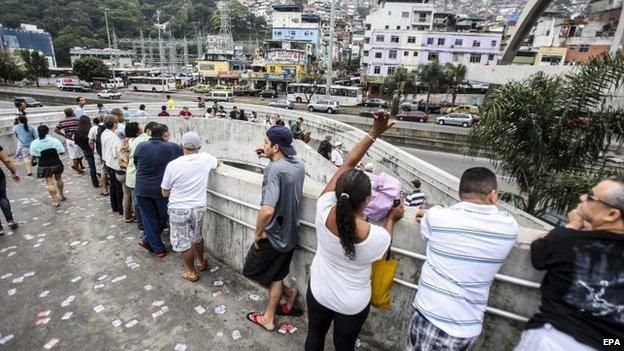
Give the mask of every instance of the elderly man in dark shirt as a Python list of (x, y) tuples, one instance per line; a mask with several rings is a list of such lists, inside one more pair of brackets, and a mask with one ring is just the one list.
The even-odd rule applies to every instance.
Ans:
[(139, 245), (155, 253), (158, 258), (166, 257), (166, 251), (160, 235), (166, 227), (168, 220), (167, 209), (168, 199), (162, 196), (161, 185), (166, 167), (169, 162), (183, 155), (183, 151), (180, 145), (168, 141), (168, 127), (163, 124), (158, 124), (152, 128), (151, 138), (136, 147), (133, 158), (136, 169), (136, 183), (134, 191), (141, 214), (144, 233)]

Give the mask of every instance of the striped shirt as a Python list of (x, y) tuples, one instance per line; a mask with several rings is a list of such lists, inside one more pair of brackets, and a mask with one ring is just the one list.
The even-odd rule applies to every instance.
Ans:
[(436, 207), (430, 209), (421, 221), (421, 234), (427, 242), (426, 253), (428, 258), (422, 267), (418, 289), (413, 304), (430, 322), (451, 336), (465, 338), (478, 336), (482, 330), (482, 323), (491, 285), (495, 275), (516, 242), (518, 225), (514, 218), (506, 212), (502, 212), (494, 205), (482, 205), (466, 202), (460, 202), (448, 208)]
[(419, 191), (415, 192), (414, 192), (406, 197), (404, 205), (410, 207), (415, 207), (419, 206), (425, 202), (426, 200), (426, 195), (423, 193)]
[(61, 132), (65, 135), (67, 139), (74, 140), (74, 135), (77, 129), (78, 129), (79, 119), (78, 117), (66, 117), (58, 122), (54, 130), (55, 132), (60, 134)]

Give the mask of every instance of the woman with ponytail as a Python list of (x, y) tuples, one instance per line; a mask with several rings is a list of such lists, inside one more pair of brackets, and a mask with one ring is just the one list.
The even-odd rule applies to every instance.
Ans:
[(64, 154), (65, 150), (61, 142), (57, 139), (49, 135), (49, 127), (45, 125), (41, 125), (37, 127), (38, 138), (31, 143), (30, 148), (30, 154), (38, 158), (37, 178), (44, 178), (46, 183), (46, 187), (52, 198), (52, 204), (55, 208), (59, 206), (59, 201), (65, 201), (64, 190), (64, 184), (61, 176), (64, 170), (63, 164), (60, 158), (60, 154)]
[(395, 124), (386, 111), (377, 111), (375, 115), (373, 128), (353, 149), (330, 181), (318, 200), (315, 225), (317, 229), (317, 250), (310, 269), (310, 280), (307, 293), (307, 302), (309, 326), (305, 349), (308, 351), (324, 349), (325, 336), (332, 322), (334, 323), (333, 340), (335, 351), (354, 350), (356, 340), (369, 313), (371, 294), (371, 264), (384, 256), (389, 248), (394, 224), (403, 216), (404, 210), (402, 205), (395, 207), (390, 211), (383, 227), (367, 223), (363, 217), (363, 212), (371, 198), (371, 184), (369, 178), (364, 172), (355, 169), (369, 148), (380, 135)]
[(27, 116), (22, 115), (17, 118), (18, 124), (13, 126), (13, 134), (18, 141), (17, 148), (14, 158), (19, 162), (23, 162), (27, 172), (27, 176), (32, 176), (31, 167), (31, 158), (29, 150), (31, 142), (37, 138), (37, 132), (33, 126), (28, 124)]

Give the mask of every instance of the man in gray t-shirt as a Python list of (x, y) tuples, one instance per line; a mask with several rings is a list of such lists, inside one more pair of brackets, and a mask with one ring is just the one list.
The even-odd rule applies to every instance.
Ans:
[[(298, 292), (294, 287), (284, 288), (283, 279), (288, 275), (291, 260), (298, 241), (298, 230), (300, 219), (300, 208), (305, 171), (303, 163), (299, 160), (294, 158), (296, 152), (292, 146), (293, 137), (289, 129), (283, 126), (273, 126), (267, 131), (263, 147), (256, 150), (259, 156), (268, 157), (271, 161), (270, 165), (265, 169), (262, 190), (261, 208), (257, 217), (253, 244), (250, 248), (243, 267), (243, 275), (269, 288), (269, 299), (266, 310), (252, 312), (247, 315), (247, 319), (251, 322), (259, 325), (269, 331), (275, 330), (274, 317), (276, 313), (280, 315), (299, 316), (303, 314), (302, 310), (293, 306)], [(278, 305), (283, 296), (286, 303)]]

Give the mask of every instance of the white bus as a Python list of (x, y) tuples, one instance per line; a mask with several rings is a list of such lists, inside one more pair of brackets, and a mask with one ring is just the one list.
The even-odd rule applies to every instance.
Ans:
[[(313, 84), (303, 83), (292, 83), (287, 86), (287, 99), (293, 102), (302, 103), (315, 102), (320, 99), (327, 99), (325, 85), (321, 84), (316, 84), (316, 90)], [(329, 99), (336, 101), (342, 106), (357, 106), (363, 102), (363, 95), (361, 87), (352, 87), (348, 86), (332, 85), (331, 87)]]
[(165, 92), (172, 92), (176, 90), (176, 83), (174, 78), (170, 77), (128, 77), (128, 89), (135, 91)]

